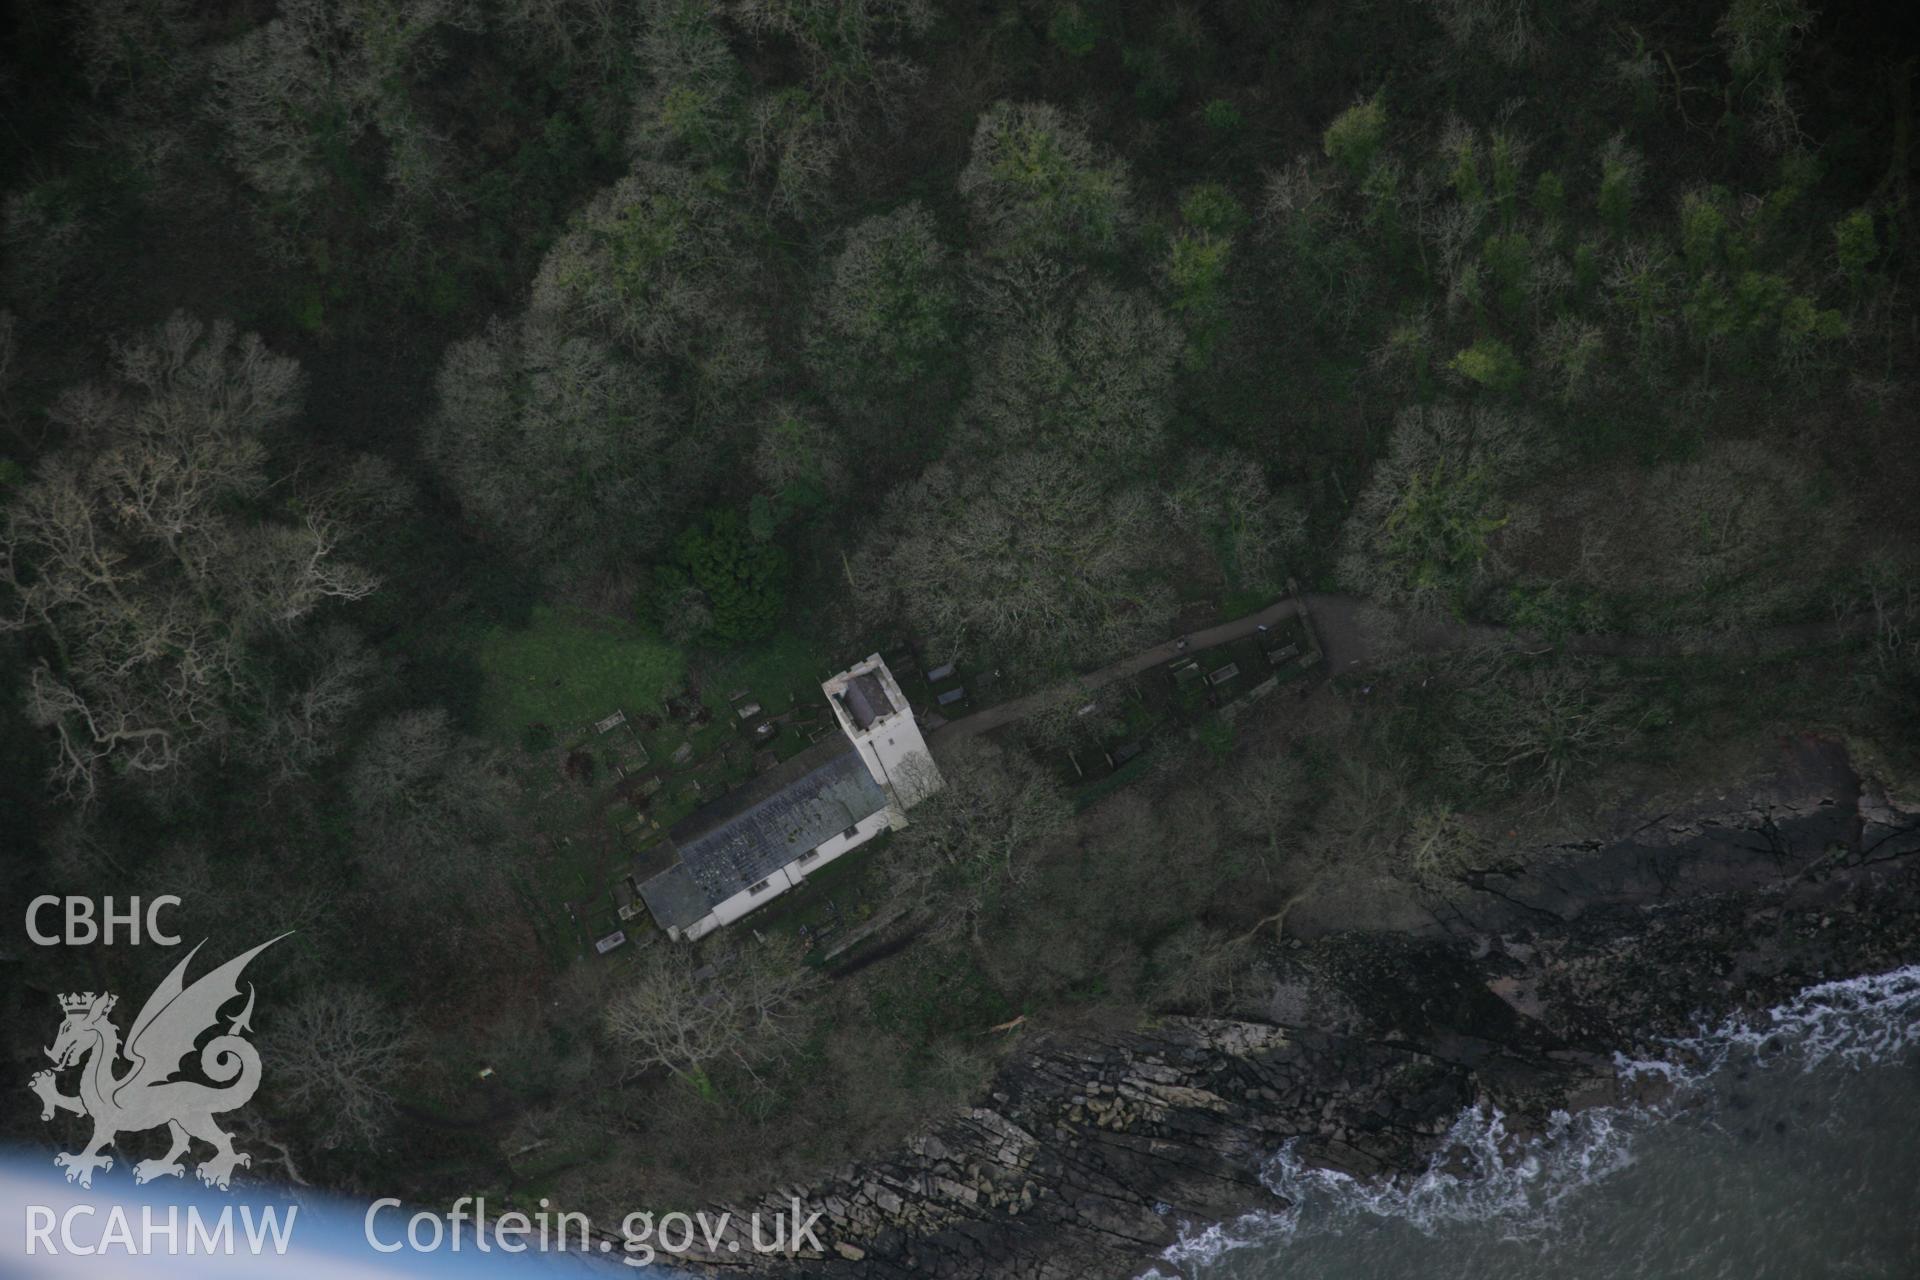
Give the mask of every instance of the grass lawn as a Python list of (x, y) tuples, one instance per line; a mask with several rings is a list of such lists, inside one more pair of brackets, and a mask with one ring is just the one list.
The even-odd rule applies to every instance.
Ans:
[(792, 709), (797, 700), (826, 705), (819, 684), (834, 669), (809, 640), (794, 632), (784, 632), (750, 647), (703, 661), (705, 676), (702, 692), (704, 701), (720, 715), (732, 714), (727, 694), (742, 687), (770, 714), (780, 714)]
[(524, 629), (491, 628), (477, 645), (477, 661), (483, 673), (482, 719), (488, 733), (517, 746), (527, 725), (544, 724), (560, 737), (623, 706), (638, 711), (656, 710), (663, 696), (678, 687), (685, 667), (683, 654), (635, 625), (618, 623), (575, 611), (538, 607)]
[(730, 693), (745, 689), (748, 701), (758, 703), (767, 717), (785, 717), (797, 711), (799, 716), (786, 722), (767, 748), (783, 761), (807, 746), (806, 728), (832, 724), (831, 713), (820, 687), (821, 681), (836, 669), (809, 638), (798, 632), (784, 632), (750, 647), (721, 655), (702, 656), (699, 663), (703, 702), (714, 711), (715, 721), (737, 735), (741, 727)]
[[(588, 916), (588, 935), (604, 934), (615, 927), (607, 890), (639, 846), (658, 838), (658, 831), (753, 776), (755, 747), (727, 694), (741, 688), (770, 715), (785, 715), (799, 703), (815, 724), (831, 722), (818, 682), (830, 669), (805, 637), (789, 632), (736, 652), (687, 655), (642, 627), (575, 611), (542, 607), (520, 628), (492, 627), (473, 646), (483, 681), (479, 717), (485, 732), (506, 745), (525, 748), (528, 811), (545, 837), (543, 854), (526, 867), (525, 885), (558, 961), (581, 954), (581, 930), (568, 920), (564, 904), (572, 903)], [(559, 778), (551, 748), (532, 749), (526, 741), (528, 725), (546, 725), (556, 746), (569, 746), (592, 722), (625, 708), (663, 785), (643, 801), (612, 796), (614, 755), (590, 737), (585, 749), (598, 765), (587, 782)], [(671, 712), (663, 702), (696, 682), (709, 715), (705, 723), (687, 721), (684, 703)], [(782, 759), (806, 746), (805, 725), (785, 724), (770, 744)], [(691, 747), (690, 758), (676, 763), (673, 757), (683, 747)]]

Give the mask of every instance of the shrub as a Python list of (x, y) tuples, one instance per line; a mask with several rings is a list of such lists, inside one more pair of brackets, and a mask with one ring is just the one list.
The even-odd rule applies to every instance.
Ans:
[(1083, 58), (1092, 52), (1100, 35), (1099, 22), (1079, 4), (1070, 1), (1055, 8), (1048, 26), (1048, 34), (1053, 43), (1072, 58)]
[(1499, 308), (1510, 318), (1518, 318), (1525, 306), (1532, 274), (1532, 250), (1526, 235), (1519, 231), (1491, 235), (1482, 246), (1482, 260), (1493, 283)]
[(1733, 0), (1715, 31), (1727, 53), (1729, 66), (1739, 80), (1777, 79), (1784, 73), (1786, 60), (1802, 32), (1812, 25), (1815, 14), (1800, 0)]
[(1682, 252), (1691, 270), (1698, 274), (1720, 266), (1723, 255), (1723, 244), (1727, 230), (1727, 219), (1721, 208), (1725, 193), (1717, 190), (1692, 191), (1682, 198), (1680, 211)]
[(1242, 112), (1229, 100), (1216, 98), (1208, 101), (1202, 108), (1201, 116), (1204, 123), (1214, 133), (1225, 135), (1237, 132), (1243, 125)]
[(1180, 208), (1182, 217), (1195, 228), (1211, 235), (1230, 236), (1242, 229), (1248, 221), (1247, 211), (1222, 184), (1208, 183), (1191, 188), (1182, 198)]
[(1357, 103), (1336, 117), (1323, 134), (1323, 153), (1357, 179), (1366, 173), (1383, 142), (1387, 123), (1387, 113), (1382, 95), (1376, 93), (1373, 97)]
[(1639, 192), (1644, 165), (1639, 153), (1626, 144), (1624, 135), (1614, 135), (1602, 150), (1599, 163), (1600, 179), (1597, 206), (1600, 217), (1618, 234), (1625, 234), (1631, 208)]
[(1564, 182), (1556, 172), (1548, 171), (1542, 173), (1536, 181), (1532, 197), (1532, 204), (1535, 211), (1543, 220), (1556, 225), (1564, 221), (1566, 214), (1566, 200)]
[(1856, 290), (1860, 289), (1879, 254), (1879, 248), (1873, 216), (1869, 210), (1863, 208), (1852, 212), (1834, 224), (1833, 231), (1839, 268)]
[(1450, 363), (1450, 367), (1461, 376), (1478, 385), (1494, 391), (1507, 392), (1518, 387), (1524, 376), (1523, 366), (1506, 343), (1496, 338), (1485, 337), (1459, 352)]
[(1491, 157), (1494, 198), (1500, 209), (1503, 220), (1510, 225), (1517, 212), (1520, 179), (1525, 147), (1512, 135), (1503, 131), (1494, 131), (1491, 141)]
[(771, 635), (779, 621), (787, 573), (786, 553), (778, 546), (752, 537), (745, 523), (735, 511), (717, 511), (681, 535), (675, 542), (672, 560), (656, 573), (656, 589), (665, 602), (683, 599), (688, 586), (700, 593), (710, 617), (705, 633), (713, 639), (733, 643), (755, 640)]

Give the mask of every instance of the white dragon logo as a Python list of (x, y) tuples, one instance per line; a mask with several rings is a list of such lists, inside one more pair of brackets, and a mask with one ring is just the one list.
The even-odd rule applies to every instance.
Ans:
[[(246, 964), (285, 933), (240, 955), (187, 986), (183, 979), (199, 943), (153, 992), (132, 1024), (123, 1050), (110, 1016), (118, 998), (111, 994), (79, 993), (60, 997), (65, 1018), (53, 1045), (44, 1051), (56, 1066), (34, 1074), (28, 1086), (41, 1100), (43, 1122), (62, 1110), (94, 1119), (92, 1138), (81, 1152), (54, 1156), (69, 1181), (88, 1188), (95, 1170), (112, 1170), (113, 1158), (102, 1153), (123, 1132), (167, 1126), (171, 1145), (164, 1157), (139, 1161), (134, 1170), (136, 1183), (185, 1173), (180, 1159), (194, 1137), (215, 1147), (215, 1155), (197, 1164), (196, 1175), (212, 1187), (227, 1188), (234, 1168), (250, 1165), (250, 1156), (234, 1151), (230, 1136), (213, 1123), (213, 1115), (245, 1106), (257, 1090), (261, 1075), (259, 1052), (240, 1033), (250, 1031), (254, 989), (248, 984), (246, 1006), (229, 1020), (227, 1033), (213, 1036), (199, 1052), (200, 1070), (213, 1084), (174, 1078), (202, 1035), (217, 1026), (220, 1008), (239, 996), (238, 978)], [(83, 1062), (77, 1097), (59, 1093), (55, 1074)], [(122, 1075), (113, 1074), (122, 1055), (132, 1066)]]

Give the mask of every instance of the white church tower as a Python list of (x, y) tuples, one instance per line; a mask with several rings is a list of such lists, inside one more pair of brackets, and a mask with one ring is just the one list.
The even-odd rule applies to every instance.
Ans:
[(844, 733), (856, 746), (874, 780), (890, 794), (904, 826), (904, 812), (944, 785), (909, 705), (896, 680), (879, 655), (874, 654), (823, 683), (822, 688)]

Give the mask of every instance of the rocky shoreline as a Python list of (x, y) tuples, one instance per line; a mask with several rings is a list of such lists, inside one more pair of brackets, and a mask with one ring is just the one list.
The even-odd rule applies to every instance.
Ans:
[(1653, 818), (1623, 816), (1604, 837), (1541, 849), (1524, 871), (1479, 870), (1443, 887), (1348, 882), (1296, 906), (1263, 1019), (1166, 1018), (1126, 1035), (1038, 1038), (999, 1074), (989, 1100), (915, 1138), (895, 1155), (807, 1187), (771, 1187), (760, 1203), (724, 1206), (738, 1215), (804, 1206), (828, 1252), (796, 1262), (722, 1250), (703, 1261), (715, 1270), (855, 1277), (1016, 1277), (1038, 1280), (1139, 1275), (1188, 1223), (1218, 1221), (1276, 1203), (1259, 1179), (1262, 1166), (1288, 1138), (1307, 1161), (1364, 1175), (1424, 1167), (1463, 1107), (1482, 1100), (1501, 1107), (1515, 1130), (1543, 1126), (1552, 1111), (1619, 1100), (1614, 1054), (1656, 1056), (1655, 1038), (1692, 1031), (1697, 1015), (1762, 1010), (1821, 980), (1889, 969), (1920, 960), (1920, 805), (1899, 803), (1857, 775), (1840, 743), (1808, 738), (1786, 743), (1777, 775), (1742, 794)]

